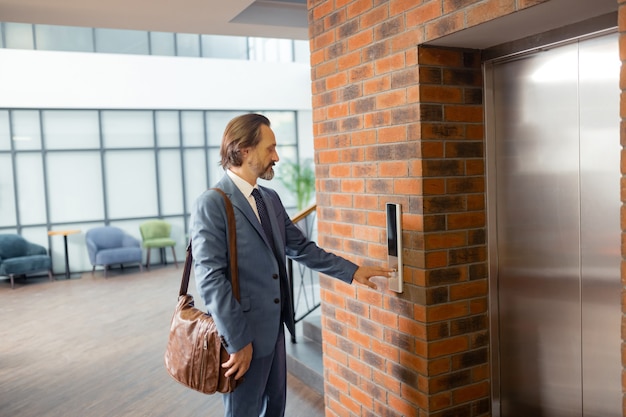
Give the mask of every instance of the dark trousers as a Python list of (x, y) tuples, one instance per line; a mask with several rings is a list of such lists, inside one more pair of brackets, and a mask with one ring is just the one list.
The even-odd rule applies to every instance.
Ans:
[(249, 368), (244, 377), (244, 382), (232, 393), (222, 395), (225, 409), (225, 417), (283, 417), (285, 412), (286, 396), (286, 361), (284, 327), (281, 322), (279, 333), (273, 353), (265, 357), (253, 359)]

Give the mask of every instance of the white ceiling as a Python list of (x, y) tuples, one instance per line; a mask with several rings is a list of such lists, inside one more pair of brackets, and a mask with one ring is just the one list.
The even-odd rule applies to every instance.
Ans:
[(169, 32), (213, 34), (285, 38), (308, 40), (308, 28), (306, 0), (103, 0), (0, 0), (0, 21), (106, 28), (131, 29)]
[[(308, 29), (306, 0), (0, 0), (0, 21), (108, 28), (116, 28), (174, 32), (286, 38), (308, 40)], [(483, 49), (616, 11), (618, 0), (550, 0), (535, 6), (431, 42), (435, 45)]]

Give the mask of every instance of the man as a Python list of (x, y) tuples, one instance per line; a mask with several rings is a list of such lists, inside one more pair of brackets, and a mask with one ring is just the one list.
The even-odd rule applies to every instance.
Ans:
[(271, 180), (274, 175), (273, 166), (279, 161), (275, 136), (266, 117), (258, 114), (247, 114), (231, 119), (225, 130), (221, 147), (221, 164), (227, 174), (215, 185), (229, 196), (235, 210), (240, 291), (240, 302), (234, 298), (229, 280), (228, 261), (227, 223), (223, 199), (216, 191), (208, 190), (197, 199), (191, 220), (192, 251), (195, 262), (194, 269), (198, 290), (215, 322), (230, 357), (222, 366), (228, 368), (226, 375), (244, 379), (237, 389), (223, 397), (226, 417), (283, 417), (286, 400), (286, 362), (284, 329), (283, 322), (292, 333), (295, 329), (285, 260), (287, 256), (313, 269), (350, 283), (355, 281), (376, 289), (369, 277), (390, 275), (391, 269), (356, 265), (345, 259), (325, 251), (307, 239), (291, 221), (277, 193), (271, 189), (257, 185), (257, 178)]

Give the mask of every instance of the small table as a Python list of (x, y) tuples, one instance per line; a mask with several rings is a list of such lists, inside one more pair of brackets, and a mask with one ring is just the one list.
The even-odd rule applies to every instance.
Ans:
[(64, 238), (65, 261), (65, 271), (66, 279), (70, 279), (69, 265), (68, 248), (67, 239), (67, 235), (80, 233), (80, 230), (76, 229), (70, 230), (61, 230), (49, 231), (48, 234), (50, 236), (58, 235), (62, 235)]

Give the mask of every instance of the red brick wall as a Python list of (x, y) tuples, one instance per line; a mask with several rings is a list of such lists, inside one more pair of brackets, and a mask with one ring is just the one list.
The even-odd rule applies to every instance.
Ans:
[[(621, 213), (622, 235), (622, 266), (621, 270), (622, 280), (622, 284), (626, 285), (626, 264), (624, 260), (626, 257), (626, 226), (626, 211), (623, 204), (626, 202), (626, 179), (623, 174), (626, 174), (626, 160), (623, 149), (626, 142), (626, 124), (623, 119), (626, 118), (626, 96), (624, 95), (626, 91), (626, 67), (623, 62), (626, 61), (626, 0), (616, 0), (619, 5), (618, 14), (618, 25), (620, 34), (619, 39), (619, 55), (622, 62), (622, 70), (620, 74), (620, 88), (622, 92), (620, 99), (620, 115), (621, 121), (620, 138), (622, 145), (621, 168), (622, 175), (621, 188), (621, 193), (622, 209)], [(622, 315), (622, 368), (626, 365), (626, 331), (626, 316)], [(626, 313), (626, 291), (622, 288), (622, 313)], [(622, 369), (622, 392), (626, 392), (626, 370)], [(624, 397), (622, 408), (622, 415), (626, 417), (626, 398)]]
[(374, 291), (357, 285), (349, 286), (327, 277), (321, 280), (324, 350), (326, 416), (490, 416), (490, 390), (484, 160), (484, 137), (480, 56), (478, 51), (428, 48), (420, 45), (431, 39), (538, 4), (541, 0), (309, 0), (309, 11), (319, 239), (322, 246), (362, 264), (386, 264), (385, 202), (402, 204), (405, 292), (399, 295), (385, 289)]

